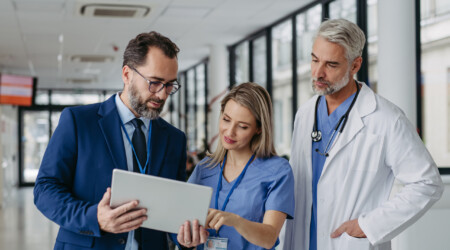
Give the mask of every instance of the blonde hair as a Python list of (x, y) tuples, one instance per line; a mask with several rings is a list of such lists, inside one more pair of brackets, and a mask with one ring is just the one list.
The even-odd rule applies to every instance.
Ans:
[[(228, 101), (232, 100), (249, 110), (253, 115), (257, 123), (257, 127), (261, 129), (261, 133), (255, 134), (250, 143), (250, 148), (258, 158), (265, 158), (277, 155), (274, 145), (273, 138), (272, 102), (269, 94), (263, 87), (255, 83), (250, 82), (246, 82), (232, 88), (230, 92), (225, 96), (221, 102), (221, 111), (220, 118), (221, 120), (226, 105)], [(222, 144), (220, 140), (213, 154), (207, 154), (210, 158), (204, 163), (208, 163), (208, 167), (214, 167), (223, 160), (227, 151)]]

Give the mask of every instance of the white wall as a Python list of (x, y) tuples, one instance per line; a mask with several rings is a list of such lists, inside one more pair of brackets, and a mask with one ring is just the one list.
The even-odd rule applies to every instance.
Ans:
[(422, 250), (426, 249), (433, 250), (446, 250), (450, 249), (450, 176), (447, 175), (442, 176), (445, 186), (445, 190), (441, 199), (421, 218), (414, 224), (398, 236), (392, 241), (392, 250)]

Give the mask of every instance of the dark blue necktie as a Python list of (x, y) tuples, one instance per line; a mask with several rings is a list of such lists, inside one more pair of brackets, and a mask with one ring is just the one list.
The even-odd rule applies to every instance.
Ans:
[(136, 157), (138, 158), (140, 163), (141, 167), (144, 168), (146, 163), (147, 157), (147, 153), (145, 136), (143, 132), (142, 131), (141, 126), (144, 126), (143, 121), (137, 118), (134, 118), (131, 122), (132, 124), (135, 128), (134, 132), (132, 136), (132, 143), (136, 153), (136, 156), (133, 154), (133, 171), (136, 172), (140, 173), (139, 165), (138, 165)]
[[(146, 163), (147, 153), (145, 136), (143, 132), (142, 131), (141, 126), (143, 125), (143, 121), (137, 118), (134, 118), (131, 122), (135, 129), (133, 134), (132, 137), (132, 143), (142, 168), (144, 168)], [(141, 242), (142, 236), (142, 232), (141, 228), (139, 228), (135, 230), (135, 238), (138, 244), (138, 249), (141, 250), (142, 248)], [(137, 162), (136, 157), (133, 152), (133, 171), (136, 172), (140, 173), (140, 171), (139, 166)]]

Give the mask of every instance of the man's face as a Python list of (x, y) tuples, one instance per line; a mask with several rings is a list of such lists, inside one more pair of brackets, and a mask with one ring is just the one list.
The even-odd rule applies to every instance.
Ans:
[(329, 95), (337, 92), (348, 84), (352, 75), (351, 68), (346, 58), (345, 49), (341, 46), (335, 43), (328, 42), (327, 40), (319, 36), (315, 41), (313, 45), (311, 67), (313, 91), (317, 94), (322, 95)]
[(152, 119), (158, 118), (161, 111), (168, 96), (165, 87), (157, 93), (151, 93), (149, 90), (149, 84), (145, 79), (152, 81), (159, 81), (164, 83), (176, 80), (177, 76), (178, 64), (176, 58), (169, 58), (158, 48), (151, 47), (148, 52), (145, 64), (135, 67), (137, 71), (143, 75), (141, 76), (132, 69), (126, 66), (127, 69), (123, 69), (123, 78), (126, 86), (123, 93), (127, 95), (129, 105), (134, 113), (147, 118)]

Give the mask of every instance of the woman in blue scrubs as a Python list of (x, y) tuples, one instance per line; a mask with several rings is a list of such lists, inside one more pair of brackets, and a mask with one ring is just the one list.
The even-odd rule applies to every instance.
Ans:
[[(273, 143), (273, 133), (272, 104), (268, 92), (262, 87), (254, 83), (244, 83), (233, 88), (221, 102), (221, 112), (219, 126), (219, 134), (220, 140), (215, 151), (197, 165), (188, 182), (209, 186), (214, 190), (205, 226), (209, 233), (207, 242), (204, 235), (208, 236), (204, 229), (195, 222), (193, 226), (194, 230), (192, 238), (190, 234), (190, 226), (188, 222), (181, 226), (177, 240), (183, 247), (192, 247), (198, 245), (197, 249), (274, 249), (278, 242), (278, 235), (286, 218), (291, 219), (294, 211), (294, 181), (292, 171), (288, 161), (283, 158), (277, 156)], [(206, 241), (207, 244), (197, 245)]]

